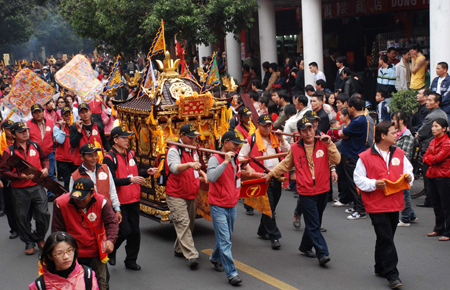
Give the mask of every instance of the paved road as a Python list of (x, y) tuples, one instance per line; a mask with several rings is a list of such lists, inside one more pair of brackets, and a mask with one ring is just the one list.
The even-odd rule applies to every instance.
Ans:
[[(233, 239), (233, 256), (247, 272), (239, 270), (243, 282), (240, 287), (248, 289), (344, 289), (388, 289), (386, 280), (375, 276), (373, 272), (375, 235), (369, 219), (352, 221), (347, 220), (343, 208), (332, 208), (330, 202), (325, 212), (323, 226), (329, 230), (324, 234), (330, 250), (331, 261), (326, 268), (319, 267), (317, 260), (304, 257), (299, 253), (298, 248), (303, 230), (295, 230), (292, 225), (293, 210), (296, 200), (291, 192), (285, 190), (277, 210), (278, 224), (283, 236), (281, 250), (275, 251), (270, 248), (270, 242), (259, 239), (256, 234), (261, 214), (246, 216), (242, 204), (238, 203), (238, 212)], [(123, 245), (117, 255), (118, 265), (110, 267), (111, 279), (110, 284), (112, 289), (231, 289), (223, 273), (215, 272), (205, 253), (200, 252), (200, 264), (197, 270), (188, 269), (186, 260), (173, 256), (173, 244), (175, 237), (173, 226), (169, 224), (161, 225), (141, 217), (142, 244), (138, 262), (142, 267), (142, 272), (127, 271), (121, 262), (124, 258)], [(440, 242), (435, 238), (426, 238), (426, 233), (432, 231), (434, 216), (432, 209), (417, 208), (415, 205), (424, 201), (422, 197), (413, 201), (414, 207), (420, 221), (409, 228), (399, 228), (396, 235), (396, 243), (400, 260), (399, 265), (400, 276), (407, 290), (440, 289), (448, 289), (449, 276), (448, 263), (450, 255), (450, 243)], [(27, 289), (27, 285), (37, 277), (38, 255), (24, 256), (24, 245), (18, 240), (9, 240), (6, 217), (1, 217), (0, 222), (0, 289)], [(212, 223), (202, 219), (197, 221), (194, 234), (196, 246), (199, 251), (213, 249), (215, 241)], [(421, 181), (417, 181), (415, 187), (421, 187)]]

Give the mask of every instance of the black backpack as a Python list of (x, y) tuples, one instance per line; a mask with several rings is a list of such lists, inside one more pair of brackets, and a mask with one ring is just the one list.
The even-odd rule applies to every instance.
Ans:
[[(168, 151), (168, 149), (165, 154), (162, 154), (158, 155), (155, 166), (158, 168), (162, 161), (164, 163), (163, 167), (160, 173), (160, 177), (156, 180), (157, 185), (162, 186), (166, 186), (168, 179), (171, 173), (170, 170), (166, 175), (166, 165), (165, 161)], [(182, 157), (182, 148), (177, 146), (176, 147), (177, 149), (181, 160)]]
[[(83, 267), (84, 271), (84, 280), (86, 288), (86, 290), (91, 290), (92, 288), (93, 281), (92, 276), (92, 269), (89, 267), (84, 265), (80, 265)], [(39, 290), (46, 290), (46, 287), (44, 279), (44, 275), (40, 275), (35, 281), (36, 288)]]
[[(15, 151), (15, 147), (14, 145), (10, 145), (8, 148), (10, 149), (10, 156), (13, 156)], [(38, 147), (36, 143), (30, 140), (27, 141), (34, 146), (37, 151), (38, 149)]]
[[(113, 161), (114, 165), (115, 172), (116, 171), (118, 167), (117, 156), (116, 158), (116, 153), (111, 150), (107, 155), (111, 156), (111, 157)], [(134, 160), (135, 158), (134, 154), (130, 151), (125, 150), (125, 151), (128, 157), (129, 152)]]

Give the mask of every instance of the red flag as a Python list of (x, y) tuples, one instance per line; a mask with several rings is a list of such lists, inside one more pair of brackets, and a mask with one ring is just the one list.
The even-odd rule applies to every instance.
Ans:
[(268, 184), (265, 183), (265, 179), (261, 178), (259, 179), (243, 181), (241, 186), (240, 197), (241, 198), (252, 198), (262, 196), (266, 195)]

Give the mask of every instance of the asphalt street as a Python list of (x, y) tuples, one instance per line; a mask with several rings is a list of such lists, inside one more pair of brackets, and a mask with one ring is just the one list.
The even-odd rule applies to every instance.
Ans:
[[(261, 214), (256, 212), (254, 216), (247, 216), (241, 202), (239, 201), (232, 249), (233, 257), (238, 263), (238, 271), (244, 282), (238, 288), (255, 289), (346, 289), (388, 289), (387, 280), (374, 276), (374, 254), (375, 234), (369, 218), (360, 220), (347, 220), (343, 208), (333, 208), (329, 202), (325, 211), (323, 226), (328, 229), (324, 235), (329, 247), (331, 261), (325, 268), (319, 267), (317, 259), (306, 258), (298, 250), (304, 226), (299, 230), (294, 229), (292, 222), (293, 212), (296, 202), (292, 192), (284, 191), (276, 212), (278, 226), (283, 236), (280, 250), (272, 250), (269, 241), (261, 240), (256, 234)], [(126, 270), (122, 262), (125, 257), (124, 244), (117, 253), (117, 265), (109, 268), (111, 276), (110, 289), (232, 289), (223, 273), (215, 272), (205, 252), (214, 247), (215, 241), (212, 223), (202, 219), (197, 220), (194, 235), (195, 245), (200, 254), (200, 265), (194, 271), (187, 267), (187, 260), (173, 256), (173, 244), (176, 235), (172, 224), (160, 224), (141, 217), (141, 247), (138, 262), (143, 268), (137, 272)], [(430, 238), (425, 235), (433, 230), (434, 216), (432, 208), (420, 208), (415, 205), (423, 202), (424, 197), (413, 200), (413, 207), (419, 219), (417, 223), (409, 227), (398, 228), (395, 239), (399, 258), (398, 268), (404, 285), (401, 289), (413, 290), (434, 289), (447, 289), (450, 280), (448, 266), (450, 255), (450, 242), (441, 242), (436, 238)], [(38, 254), (29, 257), (24, 254), (24, 244), (18, 239), (10, 241), (6, 217), (0, 217), (0, 289), (26, 289), (38, 276)], [(417, 190), (422, 186), (422, 180), (417, 180), (412, 190)]]

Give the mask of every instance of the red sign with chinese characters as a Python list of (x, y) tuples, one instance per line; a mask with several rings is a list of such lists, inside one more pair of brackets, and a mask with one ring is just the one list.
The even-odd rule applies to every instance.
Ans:
[(205, 112), (206, 106), (206, 99), (200, 99), (196, 100), (192, 100), (186, 101), (184, 102), (182, 108), (184, 117), (185, 116), (203, 116), (207, 113)]
[(252, 198), (262, 196), (266, 194), (267, 190), (268, 184), (265, 183), (265, 180), (266, 179), (262, 178), (260, 179), (244, 181), (242, 183), (240, 194), (240, 198)]

